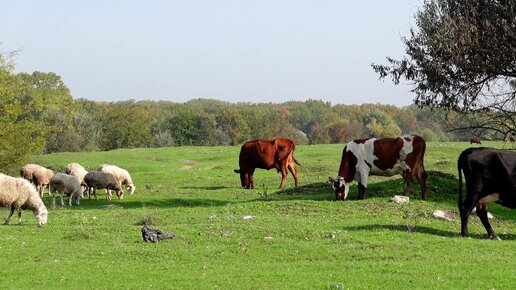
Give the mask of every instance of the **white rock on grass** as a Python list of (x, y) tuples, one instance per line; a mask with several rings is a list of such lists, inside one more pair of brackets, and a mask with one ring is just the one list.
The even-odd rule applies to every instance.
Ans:
[(433, 212), (433, 216), (436, 218), (444, 219), (445, 220), (451, 221), (455, 218), (454, 217), (452, 213), (441, 210), (436, 210)]
[(404, 204), (409, 202), (409, 197), (407, 196), (396, 195), (390, 199), (392, 200), (392, 201), (398, 204)]
[(247, 220), (249, 220), (255, 218), (255, 216), (250, 215), (246, 215), (242, 217), (242, 219)]

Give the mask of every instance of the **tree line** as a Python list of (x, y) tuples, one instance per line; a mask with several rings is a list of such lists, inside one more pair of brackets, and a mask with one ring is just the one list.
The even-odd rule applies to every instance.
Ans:
[(403, 79), (413, 84), (414, 104), (403, 108), (378, 104), (351, 105), (335, 104), (319, 100), (293, 101), (280, 104), (232, 103), (207, 99), (198, 99), (183, 103), (160, 101), (143, 101), (99, 102), (83, 99), (74, 99), (59, 76), (51, 72), (15, 73), (11, 53), (0, 52), (0, 168), (21, 163), (29, 154), (68, 151), (86, 151), (122, 148), (198, 145), (211, 146), (240, 144), (248, 140), (281, 136), (292, 138), (299, 144), (343, 143), (352, 139), (381, 136), (396, 136), (402, 133), (417, 133), (429, 141), (444, 141), (467, 140), (474, 135), (486, 139), (502, 140), (516, 135), (516, 1), (502, 1), (425, 0), (422, 6), (415, 14), (415, 27), (410, 29), (410, 35), (402, 39), (407, 54), (401, 59), (387, 58), (387, 64), (372, 64), (372, 68), (382, 78), (391, 78), (396, 85)]
[[(0, 118), (2, 122), (0, 129), (0, 164), (2, 168), (20, 164), (32, 154), (72, 151), (91, 151), (141, 147), (237, 145), (249, 140), (273, 138), (279, 136), (291, 138), (298, 144), (344, 143), (353, 139), (383, 136), (392, 137), (405, 133), (419, 134), (429, 141), (442, 141), (465, 140), (471, 136), (466, 132), (447, 132), (446, 119), (450, 121), (449, 112), (437, 109), (431, 110), (413, 105), (401, 108), (392, 105), (372, 104), (353, 105), (333, 104), (320, 100), (292, 101), (279, 104), (273, 103), (231, 103), (210, 99), (196, 99), (183, 103), (164, 101), (134, 101), (104, 102), (73, 98), (60, 76), (50, 72), (14, 73), (14, 67), (8, 56), (0, 54)], [(488, 139), (494, 136), (483, 136)]]

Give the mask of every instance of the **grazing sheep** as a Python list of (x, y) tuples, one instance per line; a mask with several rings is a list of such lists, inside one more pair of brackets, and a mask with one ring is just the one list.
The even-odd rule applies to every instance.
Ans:
[(89, 199), (92, 189), (96, 200), (97, 200), (96, 189), (107, 189), (108, 193), (106, 199), (111, 200), (111, 194), (109, 190), (115, 190), (120, 200), (123, 193), (121, 187), (112, 174), (98, 171), (91, 171), (86, 174), (84, 179), (84, 183), (88, 188), (87, 190)]
[(5, 225), (9, 224), (11, 218), (15, 210), (18, 211), (19, 224), (22, 224), (21, 213), (21, 209), (28, 209), (32, 210), (40, 226), (47, 223), (48, 212), (38, 193), (32, 184), (23, 178), (17, 178), (1, 174), (0, 175), (0, 205), (11, 208), (10, 212), (4, 224)]
[[(84, 177), (88, 172), (83, 166), (77, 163), (70, 163), (64, 168), (63, 172), (70, 175), (74, 176), (78, 179), (80, 184), (82, 184), (84, 179)], [(81, 192), (81, 198), (84, 198), (83, 194)], [(86, 188), (85, 188), (81, 191), (84, 192)]]
[(21, 177), (31, 182), (33, 182), (33, 172), (36, 170), (45, 167), (35, 164), (25, 164), (20, 170), (20, 177)]
[(124, 185), (126, 186), (129, 193), (131, 195), (133, 194), (135, 190), (135, 186), (132, 181), (131, 177), (128, 171), (115, 165), (103, 164), (97, 170), (102, 172), (109, 173), (113, 174), (121, 186)]
[(67, 174), (75, 176), (81, 183), (84, 179), (84, 177), (88, 172), (83, 166), (78, 163), (70, 163), (64, 168), (63, 172)]
[[(55, 173), (51, 170), (43, 167), (44, 168), (39, 168), (34, 171), (33, 174), (33, 181), (36, 186), (36, 188), (39, 193), (42, 198), (43, 196), (43, 191), (44, 187), (48, 187), (50, 180), (54, 174)], [(49, 189), (49, 196), (51, 196), (50, 191)]]
[(82, 192), (80, 183), (77, 177), (70, 175), (62, 173), (57, 173), (51, 178), (49, 188), (49, 192), (53, 192), (52, 197), (53, 195), (52, 207), (55, 207), (55, 202), (56, 192), (58, 192), (60, 196), (61, 202), (61, 206), (64, 206), (63, 198), (63, 194), (69, 195), (68, 205), (71, 206), (73, 197), (76, 199), (76, 204), (79, 205)]

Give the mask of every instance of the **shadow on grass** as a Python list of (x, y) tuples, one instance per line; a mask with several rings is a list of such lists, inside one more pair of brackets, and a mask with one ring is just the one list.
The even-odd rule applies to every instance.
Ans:
[[(410, 232), (428, 234), (442, 237), (459, 238), (463, 238), (459, 233), (459, 229), (455, 232), (447, 231), (424, 226), (414, 225), (416, 226), (400, 225), (388, 225), (374, 224), (372, 225), (355, 226), (343, 227), (343, 230), (352, 231), (372, 231), (383, 230), (405, 232)], [(503, 240), (515, 240), (516, 236), (515, 234), (496, 234)], [(469, 238), (478, 239), (487, 239), (487, 233), (483, 234), (470, 234)]]
[(201, 190), (218, 190), (227, 189), (231, 187), (223, 186), (190, 186), (186, 187), (178, 187), (182, 189)]
[[(427, 171), (428, 177), (427, 183), (429, 192), (429, 201), (449, 202), (455, 205), (457, 202), (457, 196), (458, 180), (454, 175), (435, 171)], [(329, 182), (322, 182), (304, 185), (297, 188), (290, 188), (277, 192), (281, 199), (298, 199), (305, 200), (309, 199), (316, 200), (335, 200), (335, 195)], [(401, 195), (406, 187), (404, 180), (399, 176), (388, 177), (374, 176), (375, 181), (380, 180), (374, 183), (370, 183), (366, 191), (366, 200), (369, 198), (383, 198), (387, 199), (397, 195)], [(352, 181), (347, 200), (358, 200), (358, 190), (357, 181)], [(414, 199), (421, 199), (420, 183), (414, 178), (412, 190), (410, 197)]]
[(199, 198), (162, 198), (158, 199), (152, 199), (135, 201), (131, 201), (126, 199), (122, 200), (113, 200), (109, 201), (105, 200), (81, 200), (81, 206), (76, 206), (74, 202), (71, 208), (66, 204), (65, 208), (58, 206), (54, 209), (50, 207), (51, 202), (44, 202), (48, 209), (55, 210), (65, 209), (68, 210), (79, 210), (96, 208), (97, 209), (135, 208), (150, 207), (166, 208), (183, 207), (206, 207), (223, 206), (235, 203), (234, 201)]
[(202, 198), (163, 198), (159, 199), (155, 199), (143, 201), (129, 201), (125, 200), (117, 203), (125, 208), (140, 208), (144, 206), (147, 207), (166, 207), (170, 208), (181, 207), (191, 207), (189, 208), (198, 207), (209, 207), (224, 206), (229, 204), (233, 204), (234, 202), (226, 200), (221, 200)]

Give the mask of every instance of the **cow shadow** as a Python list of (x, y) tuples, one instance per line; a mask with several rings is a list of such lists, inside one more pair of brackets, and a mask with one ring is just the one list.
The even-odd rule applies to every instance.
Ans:
[[(427, 171), (428, 178), (427, 183), (429, 194), (429, 200), (434, 201), (448, 203), (455, 205), (457, 204), (457, 196), (458, 180), (454, 175), (445, 173), (438, 171)], [(335, 196), (330, 183), (326, 182), (320, 182), (303, 185), (297, 188), (289, 188), (277, 191), (278, 199), (321, 200), (335, 200)], [(375, 198), (384, 199), (389, 199), (396, 195), (402, 195), (406, 185), (401, 175), (391, 177), (371, 176), (369, 180), (371, 181), (368, 186), (365, 199)], [(414, 178), (413, 186), (410, 195), (410, 199), (421, 199), (420, 183)], [(351, 184), (347, 200), (358, 200), (358, 183), (354, 180)]]
[(181, 189), (199, 190), (205, 190), (214, 191), (218, 190), (227, 189), (231, 187), (223, 186), (184, 186), (182, 187), (178, 187)]
[[(460, 238), (465, 238), (460, 235), (459, 230), (455, 231), (448, 231), (425, 226), (415, 225), (414, 226), (401, 224), (395, 225), (390, 225), (374, 224), (370, 225), (350, 226), (341, 228), (346, 231), (366, 231), (370, 232), (380, 230), (395, 231), (402, 232), (419, 233), (437, 236), (439, 237)], [(487, 239), (487, 233), (480, 234), (479, 232), (474, 234), (470, 234), (468, 238), (483, 240)], [(516, 240), (516, 234), (510, 234), (496, 233), (503, 240)]]

